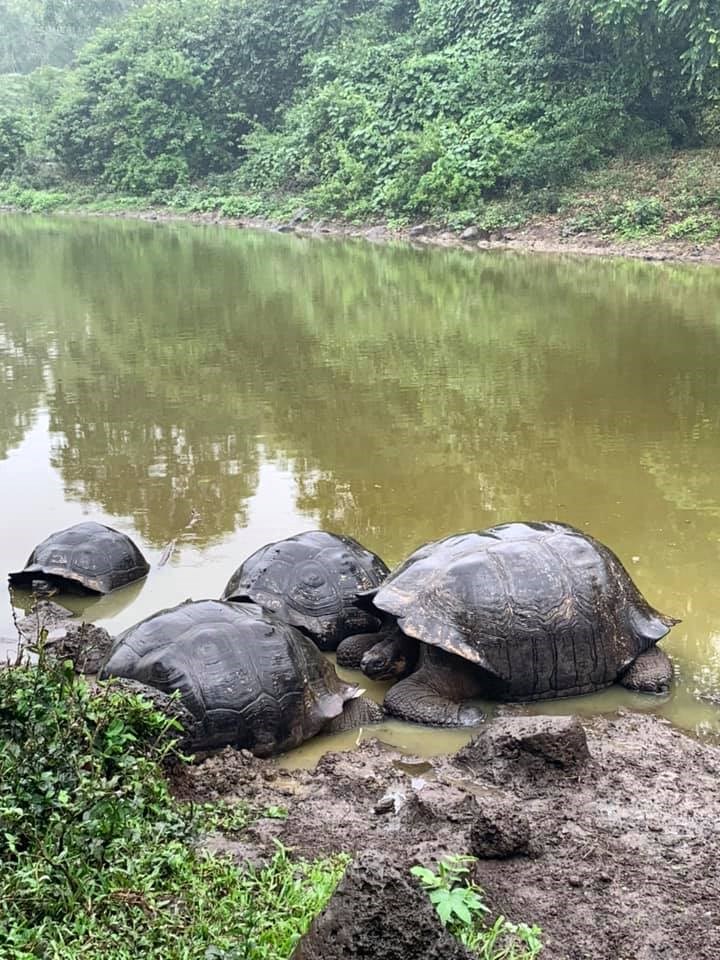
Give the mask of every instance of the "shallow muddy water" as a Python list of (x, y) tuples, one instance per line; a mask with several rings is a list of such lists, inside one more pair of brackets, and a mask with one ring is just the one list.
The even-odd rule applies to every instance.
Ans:
[[(715, 735), (720, 729), (720, 706), (697, 699), (698, 693), (720, 694), (720, 277), (718, 268), (424, 249), (315, 239), (214, 227), (0, 216), (0, 573), (22, 567), (33, 546), (50, 532), (89, 517), (130, 533), (155, 565), (169, 540), (178, 543), (171, 560), (139, 585), (98, 601), (68, 604), (114, 632), (182, 599), (218, 596), (240, 560), (265, 542), (316, 527), (350, 533), (393, 564), (426, 539), (513, 519), (558, 519), (588, 530), (615, 549), (650, 602), (683, 620), (664, 643), (678, 674), (671, 693), (656, 700), (614, 688), (599, 695), (533, 707), (544, 712), (604, 712), (620, 705), (655, 711), (692, 732)], [(389, 723), (374, 732), (412, 752), (432, 754), (458, 745), (458, 735)], [(10, 600), (2, 585), (0, 635), (8, 652), (13, 634)], [(307, 745), (304, 763), (330, 741)]]

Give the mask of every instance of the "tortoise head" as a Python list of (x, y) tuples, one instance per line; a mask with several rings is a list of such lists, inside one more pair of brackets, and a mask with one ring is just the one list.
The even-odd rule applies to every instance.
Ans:
[(59, 594), (60, 590), (58, 585), (50, 580), (42, 578), (38, 578), (31, 581), (31, 590), (34, 595), (39, 598), (46, 599)]
[(418, 641), (406, 636), (398, 629), (381, 640), (363, 655), (361, 663), (361, 670), (368, 677), (375, 680), (385, 680), (398, 679), (407, 675), (414, 669), (418, 655)]

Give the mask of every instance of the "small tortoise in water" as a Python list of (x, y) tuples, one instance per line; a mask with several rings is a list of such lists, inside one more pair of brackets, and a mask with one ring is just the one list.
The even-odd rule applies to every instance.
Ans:
[(349, 635), (378, 631), (381, 616), (370, 608), (364, 609), (356, 605), (357, 594), (377, 588), (389, 571), (383, 561), (352, 538), (321, 531), (310, 531), (264, 546), (244, 561), (228, 582), (221, 599), (232, 601), (250, 601), (260, 605), (282, 620), (306, 633), (323, 650), (335, 650), (340, 642)]
[(30, 589), (36, 593), (46, 595), (69, 591), (105, 594), (145, 577), (151, 568), (138, 548), (127, 535), (97, 522), (83, 522), (51, 535), (34, 549), (23, 570), (8, 575), (12, 586)]
[(381, 719), (380, 707), (363, 697), (361, 689), (340, 679), (330, 663), (307, 637), (253, 605), (208, 600), (184, 603), (143, 620), (118, 636), (100, 672), (100, 678), (124, 677), (169, 694), (179, 690), (181, 702), (194, 720), (184, 745), (191, 750), (206, 750), (228, 745), (248, 749), (259, 756), (267, 756), (293, 748), (321, 731), (336, 732)]
[(340, 662), (357, 665), (376, 680), (413, 672), (390, 688), (383, 703), (387, 712), (405, 719), (436, 725), (475, 725), (483, 716), (474, 698), (521, 701), (574, 696), (602, 689), (617, 681), (633, 689), (666, 690), (672, 675), (672, 664), (656, 644), (677, 621), (650, 608), (615, 554), (599, 541), (567, 525), (556, 523), (507, 523), (480, 532), (457, 535), (420, 547), (370, 595), (376, 608), (393, 615), (400, 629), (374, 645), (371, 637), (348, 638), (337, 651)]

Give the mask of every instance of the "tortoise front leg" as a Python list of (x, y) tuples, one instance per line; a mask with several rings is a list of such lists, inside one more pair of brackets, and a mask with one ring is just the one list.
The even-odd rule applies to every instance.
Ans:
[(381, 722), (384, 718), (382, 708), (367, 696), (360, 696), (345, 703), (342, 713), (328, 722), (323, 732), (330, 733), (337, 733)]
[(421, 666), (411, 676), (396, 683), (387, 693), (383, 705), (387, 713), (404, 720), (435, 726), (458, 727), (473, 727), (483, 722), (485, 714), (481, 707), (472, 701), (483, 694), (484, 680), (476, 667), (461, 658), (427, 647), (423, 643), (421, 653)]
[(671, 661), (665, 652), (657, 646), (655, 645), (639, 655), (619, 677), (618, 682), (625, 687), (631, 690), (645, 692), (660, 693), (667, 691), (673, 676), (673, 669)]

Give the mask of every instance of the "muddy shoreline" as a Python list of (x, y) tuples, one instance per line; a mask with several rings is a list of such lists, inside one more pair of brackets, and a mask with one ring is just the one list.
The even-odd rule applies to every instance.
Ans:
[[(285, 807), (287, 819), (260, 819), (237, 841), (214, 835), (205, 841), (210, 849), (230, 853), (240, 862), (259, 864), (271, 855), (275, 838), (302, 857), (337, 851), (383, 855), (405, 870), (415, 863), (431, 864), (445, 854), (478, 854), (477, 877), (493, 910), (512, 919), (541, 925), (547, 960), (648, 960), (652, 958), (714, 960), (720, 955), (720, 747), (691, 739), (661, 719), (622, 711), (616, 715), (581, 723), (565, 718), (526, 718), (520, 723), (557, 723), (561, 729), (560, 748), (526, 750), (514, 741), (509, 745), (491, 731), (516, 720), (496, 720), (486, 728), (496, 746), (489, 750), (481, 744), (486, 733), (456, 755), (428, 760), (405, 756), (377, 741), (366, 742), (353, 752), (324, 754), (314, 770), (285, 770), (276, 763), (228, 749), (195, 766), (174, 771), (173, 790), (182, 799), (198, 801), (241, 798), (260, 808)], [(585, 732), (589, 757), (580, 756), (575, 740), (563, 746), (564, 730), (571, 726)]]
[[(392, 228), (384, 223), (361, 225), (315, 219), (283, 221), (260, 218), (231, 218), (212, 213), (184, 213), (166, 209), (96, 211), (79, 208), (55, 211), (47, 215), (135, 220), (163, 223), (184, 223), (221, 226), (238, 229), (251, 229), (329, 239), (362, 239), (373, 243), (406, 242), (418, 247), (456, 248), (474, 252), (493, 251), (635, 259), (651, 262), (720, 263), (720, 242), (700, 246), (694, 243), (680, 240), (643, 243), (639, 241), (620, 243), (596, 233), (588, 233), (567, 237), (563, 235), (563, 220), (559, 217), (551, 217), (517, 228), (510, 228), (487, 232), (480, 230), (477, 237), (467, 238), (460, 233), (426, 224), (411, 225), (406, 228)], [(27, 213), (17, 208), (0, 205), (0, 212)]]

